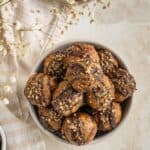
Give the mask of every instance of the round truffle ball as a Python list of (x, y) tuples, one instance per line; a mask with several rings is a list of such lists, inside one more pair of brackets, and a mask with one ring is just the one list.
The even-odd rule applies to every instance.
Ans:
[(118, 63), (116, 59), (112, 54), (112, 53), (107, 50), (99, 50), (98, 52), (100, 59), (100, 64), (104, 73), (105, 74), (109, 77), (111, 78), (113, 75), (113, 73), (115, 73), (118, 67)]
[(66, 71), (66, 66), (63, 60), (64, 60), (65, 56), (65, 54), (59, 51), (57, 52), (49, 54), (46, 58), (45, 58), (43, 66), (44, 66), (44, 73), (56, 78), (58, 81), (63, 79)]
[(24, 93), (27, 98), (32, 104), (37, 106), (40, 107), (45, 107), (49, 105), (51, 100), (51, 90), (55, 89), (56, 85), (54, 79), (49, 76), (42, 73), (37, 73), (39, 74), (35, 74), (31, 76), (27, 82), (24, 92)]
[(88, 89), (96, 85), (102, 74), (103, 73), (99, 63), (99, 57), (93, 45), (80, 43), (76, 43), (72, 45), (66, 50), (66, 56), (65, 61), (68, 65), (67, 71), (66, 74), (65, 79), (72, 83), (73, 88), (78, 91), (80, 92), (84, 92)]
[(83, 60), (88, 61), (95, 63), (99, 63), (99, 57), (96, 51), (96, 50), (93, 45), (88, 44), (84, 43), (75, 43), (71, 45), (66, 51), (66, 55), (65, 62), (68, 64)]
[(71, 86), (71, 85), (68, 81), (64, 80), (61, 82), (60, 82), (58, 86), (53, 93), (53, 99), (55, 99), (61, 95), (65, 90), (70, 88)]
[(112, 81), (115, 87), (115, 101), (120, 102), (122, 102), (134, 94), (132, 93), (134, 92), (136, 88), (136, 84), (134, 79), (133, 77), (127, 70), (123, 69), (120, 68), (120, 70), (119, 68), (115, 74), (114, 79), (113, 77)]
[(65, 139), (71, 143), (74, 144), (80, 145), (88, 143), (93, 140), (96, 134), (97, 130), (97, 126), (95, 122), (92, 118), (91, 116), (86, 113), (76, 113), (71, 116), (65, 119), (62, 126), (62, 134)]
[(38, 114), (41, 122), (44, 126), (45, 128), (50, 130), (51, 131), (56, 131), (60, 130), (62, 122), (62, 116), (53, 110), (53, 108), (48, 108), (42, 107), (38, 109)]
[(98, 127), (98, 131), (103, 132), (109, 131), (115, 128), (116, 128), (116, 126), (120, 123), (122, 116), (122, 109), (119, 103), (117, 103), (113, 102), (111, 107), (109, 111), (104, 112), (98, 111), (94, 113), (93, 112), (93, 116), (96, 122)]
[(57, 90), (56, 89), (56, 94), (54, 91), (54, 97), (52, 101), (52, 105), (55, 111), (56, 111), (64, 116), (68, 116), (73, 113), (77, 111), (83, 104), (83, 94), (76, 91), (71, 87), (64, 88), (62, 85), (62, 84), (64, 85), (63, 81), (59, 86)]
[(111, 105), (112, 101), (115, 97), (115, 94), (114, 87), (111, 81), (107, 76), (103, 75), (101, 79), (101, 81), (98, 86), (93, 88), (87, 92), (87, 101), (88, 105), (94, 109), (98, 110), (99, 111), (103, 111), (103, 112), (109, 109)]
[(84, 65), (84, 63), (80, 62), (75, 62), (77, 63), (70, 64), (67, 70), (65, 78), (67, 80), (71, 83), (74, 89), (80, 92), (84, 92), (88, 90), (90, 88), (95, 87), (98, 83), (102, 74), (99, 64), (93, 63), (95, 64)]

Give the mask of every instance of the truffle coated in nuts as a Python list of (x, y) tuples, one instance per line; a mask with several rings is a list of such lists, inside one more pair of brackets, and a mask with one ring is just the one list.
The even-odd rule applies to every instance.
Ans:
[(42, 107), (38, 109), (38, 113), (41, 121), (43, 123), (44, 127), (50, 129), (50, 131), (56, 131), (60, 129), (61, 128), (62, 120), (62, 116), (56, 112), (51, 108), (48, 108)]
[(115, 87), (115, 101), (119, 102), (123, 102), (123, 101), (131, 96), (132, 96), (133, 93), (136, 87), (136, 84), (134, 79), (132, 75), (126, 70), (119, 68), (115, 74), (113, 79), (112, 80), (113, 83)]
[[(68, 116), (73, 113), (77, 111), (83, 104), (83, 94), (76, 91), (71, 87), (69, 87), (65, 89), (61, 86), (61, 84), (64, 84), (60, 82), (60, 86), (64, 89), (61, 90), (59, 86), (58, 88), (60, 89), (58, 91), (56, 88), (57, 94), (54, 94), (54, 95), (56, 98), (52, 100), (52, 105), (55, 111), (56, 111), (64, 116)], [(58, 97), (58, 93), (60, 92), (60, 94)]]
[(100, 64), (104, 73), (105, 74), (109, 77), (111, 78), (113, 74), (114, 73), (115, 73), (118, 67), (118, 63), (114, 56), (113, 57), (112, 53), (107, 50), (99, 50), (98, 52), (100, 59)]
[(101, 83), (100, 81), (98, 86), (93, 88), (87, 92), (87, 101), (88, 105), (94, 109), (101, 111), (103, 111), (103, 112), (109, 109), (111, 105), (112, 101), (115, 97), (114, 87), (112, 83), (107, 76), (103, 75), (102, 79), (101, 77)]
[(116, 127), (120, 122), (122, 117), (122, 110), (120, 104), (118, 103), (113, 102), (110, 110), (103, 113), (104, 112), (98, 111), (93, 113), (93, 116), (98, 126), (98, 131), (104, 132), (109, 131)]
[(91, 88), (97, 85), (99, 81), (102, 74), (99, 64), (94, 63), (87, 65), (85, 65), (85, 64), (81, 62), (77, 62), (77, 63), (70, 64), (67, 70), (65, 78), (67, 80), (71, 83), (74, 89), (80, 92), (83, 92), (90, 88)]
[(68, 81), (64, 80), (63, 81), (59, 83), (59, 85), (53, 93), (53, 99), (55, 99), (61, 95), (65, 90), (71, 87), (70, 83)]
[(59, 51), (48, 55), (45, 59), (44, 62), (44, 73), (56, 78), (56, 79), (60, 80), (60, 79), (62, 80), (65, 74), (66, 69), (65, 62), (64, 64), (63, 60), (65, 56), (62, 52)]
[(49, 105), (51, 100), (51, 88), (54, 89), (54, 85), (52, 84), (51, 86), (51, 77), (42, 73), (38, 73), (40, 74), (35, 74), (31, 76), (27, 82), (24, 92), (24, 93), (27, 98), (32, 104), (37, 106), (40, 107), (42, 106), (45, 107)]
[(71, 45), (66, 51), (66, 55), (65, 62), (69, 64), (72, 63), (77, 62), (81, 60), (84, 60), (89, 61), (95, 63), (99, 63), (99, 57), (94, 47), (95, 46), (93, 46), (89, 44), (79, 43), (75, 43)]
[(49, 75), (50, 80), (49, 80), (51, 88), (50, 90), (53, 92), (56, 88), (57, 88), (58, 84), (55, 78), (50, 76)]
[(84, 144), (88, 143), (93, 140), (96, 134), (97, 130), (97, 126), (95, 122), (92, 118), (91, 116), (86, 113), (76, 113), (69, 117), (64, 120), (62, 127), (62, 134), (65, 138), (68, 141), (73, 144), (81, 145)]
[(103, 73), (101, 68), (99, 64), (99, 57), (93, 45), (80, 43), (75, 43), (66, 50), (66, 56), (65, 61), (68, 65), (67, 71), (65, 77), (65, 79), (72, 83), (73, 88), (78, 91), (81, 92), (83, 92), (92, 87), (96, 85), (97, 81), (100, 80), (100, 77), (102, 74)]
[(120, 123), (122, 116), (122, 109), (120, 104), (115, 102), (113, 102), (112, 105), (110, 116), (110, 120), (112, 128), (114, 128)]

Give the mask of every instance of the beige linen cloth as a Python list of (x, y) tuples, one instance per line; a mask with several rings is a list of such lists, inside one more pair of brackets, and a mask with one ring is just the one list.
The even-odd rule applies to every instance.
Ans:
[[(23, 1), (19, 0), (15, 0), (6, 4), (0, 8), (0, 39), (1, 45), (0, 50), (0, 99), (3, 101), (0, 101), (0, 124), (5, 131), (7, 138), (7, 150), (45, 150), (45, 144), (42, 138), (39, 130), (34, 123), (30, 117), (26, 103), (23, 97), (23, 90), (25, 82), (38, 59), (45, 51), (49, 47), (55, 43), (59, 41), (61, 34), (61, 30), (67, 20), (66, 16), (63, 12), (63, 7), (60, 16), (58, 13), (54, 14), (53, 9), (58, 5), (54, 3), (49, 3), (48, 1), (32, 0), (27, 0)], [(7, 107), (2, 102), (8, 103), (9, 100)]]
[[(0, 124), (4, 129), (6, 133), (7, 139), (7, 149), (10, 150), (44, 150), (46, 149), (44, 141), (39, 130), (34, 123), (30, 117), (26, 103), (23, 98), (23, 88), (26, 81), (32, 69), (40, 56), (50, 47), (61, 40), (62, 35), (61, 34), (62, 29), (67, 21), (69, 15), (65, 15), (66, 11), (63, 7), (57, 5), (55, 1), (41, 0), (12, 0), (10, 4), (10, 2), (6, 5), (0, 8), (0, 17), (4, 19), (0, 19), (0, 27), (3, 26), (3, 28), (0, 28), (0, 43), (5, 47), (0, 47), (0, 99), (3, 99), (0, 102)], [(95, 16), (96, 21), (100, 21), (103, 23), (114, 23), (126, 20), (131, 21), (136, 17), (136, 21), (142, 22), (149, 21), (149, 14), (150, 2), (145, 0), (143, 2), (141, 6), (147, 9), (147, 15), (143, 15), (141, 7), (138, 7), (138, 11), (133, 5), (137, 3), (135, 2), (141, 3), (141, 0), (134, 0), (129, 2), (129, 3), (122, 0), (117, 0), (112, 2), (111, 8), (104, 11), (97, 11), (100, 9), (96, 7)], [(61, 15), (57, 15), (52, 11), (58, 11), (53, 9), (54, 7), (61, 8)], [(139, 12), (140, 9), (140, 12), (137, 18), (135, 11)], [(7, 107), (3, 104), (3, 102), (7, 103), (9, 99)], [(126, 6), (126, 9), (123, 7)], [(127, 17), (130, 16), (130, 19)]]

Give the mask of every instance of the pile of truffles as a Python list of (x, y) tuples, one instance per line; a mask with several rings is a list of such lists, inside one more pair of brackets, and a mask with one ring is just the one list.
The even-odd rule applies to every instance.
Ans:
[(41, 70), (30, 77), (26, 84), (24, 92), (25, 95), (29, 101), (34, 106), (40, 121), (43, 126), (48, 130), (60, 136), (64, 139), (73, 144), (81, 145), (89, 142), (93, 140), (96, 136), (109, 131), (113, 130), (121, 121), (123, 112), (122, 111), (123, 104), (125, 100), (132, 96), (136, 86), (134, 79), (130, 73), (125, 69), (121, 67), (121, 65), (115, 56), (109, 51), (105, 49), (96, 49), (93, 45), (84, 43), (72, 43), (66, 50), (62, 51), (58, 51), (54, 53), (50, 54), (44, 59), (43, 64), (42, 70)]

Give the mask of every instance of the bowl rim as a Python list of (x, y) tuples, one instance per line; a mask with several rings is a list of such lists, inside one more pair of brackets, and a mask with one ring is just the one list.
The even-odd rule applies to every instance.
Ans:
[(4, 131), (2, 127), (0, 125), (0, 132), (2, 143), (1, 148), (3, 149), (1, 150), (6, 150), (6, 136)]
[[(121, 57), (119, 56), (110, 48), (106, 46), (105, 46), (99, 42), (90, 40), (76, 39), (71, 39), (73, 40), (69, 40), (60, 42), (57, 44), (46, 50), (47, 51), (43, 53), (40, 59), (36, 64), (31, 73), (29, 76), (37, 72), (37, 69), (41, 64), (46, 57), (47, 56), (51, 53), (61, 50), (60, 48), (62, 47), (71, 45), (73, 43), (88, 43), (101, 48), (106, 49), (112, 53), (119, 61), (123, 67), (124, 68), (127, 70), (128, 70), (128, 68), (125, 64)], [(27, 102), (27, 105), (29, 109), (31, 116), (38, 127), (44, 134), (51, 138), (56, 139), (60, 141), (64, 144), (64, 143), (68, 145), (74, 145), (62, 139), (55, 135), (51, 132), (44, 128), (42, 124), (40, 122), (37, 116), (32, 104), (27, 100), (25, 96), (24, 96)], [(128, 115), (131, 108), (132, 103), (133, 95), (129, 98), (129, 103), (127, 104), (128, 106), (124, 116), (123, 117), (121, 121), (117, 127), (111, 131), (105, 134), (100, 137), (93, 140), (92, 142), (88, 143), (89, 146), (89, 144), (93, 144), (95, 143), (99, 140), (101, 140), (105, 138), (108, 138), (108, 136), (112, 136), (114, 131), (120, 129), (120, 128), (125, 121)], [(80, 145), (83, 146), (85, 146), (84, 145)], [(88, 144), (84, 144), (86, 145)], [(75, 144), (74, 146), (76, 146)]]

